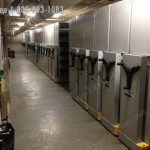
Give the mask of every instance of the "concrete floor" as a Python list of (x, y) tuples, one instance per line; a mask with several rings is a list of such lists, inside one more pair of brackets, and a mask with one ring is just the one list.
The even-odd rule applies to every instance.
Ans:
[(119, 142), (117, 138), (112, 135), (98, 122), (94, 119), (75, 102), (71, 98), (69, 92), (59, 85), (54, 83), (43, 73), (26, 58), (22, 55), (17, 55), (17, 58), (11, 60), (10, 80), (11, 96), (12, 98), (10, 120), (14, 126), (16, 131), (15, 150), (128, 150), (123, 144)]

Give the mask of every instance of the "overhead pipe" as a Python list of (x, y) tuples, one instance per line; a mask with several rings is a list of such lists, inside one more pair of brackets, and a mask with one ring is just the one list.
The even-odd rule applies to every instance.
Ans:
[[(16, 31), (14, 35), (16, 36), (17, 35), (29, 29), (30, 28), (35, 26), (35, 25), (40, 23), (49, 18), (53, 16), (53, 13), (49, 13), (48, 10), (43, 13), (35, 14), (37, 15), (31, 18), (27, 21), (26, 21), (24, 26), (22, 27), (17, 31)], [(59, 1), (61, 0), (51, 0), (49, 5), (52, 6), (59, 6), (63, 5), (64, 6), (64, 10), (75, 5), (75, 4), (79, 4), (77, 3), (84, 1), (82, 0), (68, 0), (70, 1), (63, 0)]]
[(44, 13), (40, 14), (42, 13), (38, 14), (27, 21), (25, 22), (24, 26), (20, 28), (21, 29), (17, 31), (16, 30), (15, 35), (17, 35), (25, 31), (30, 28), (35, 26), (35, 25), (40, 23), (45, 20), (53, 16), (53, 14), (46, 12)]
[[(29, 29), (30, 28), (35, 26), (35, 25), (40, 23), (49, 18), (53, 16), (53, 14), (48, 12), (48, 10), (43, 13), (35, 14), (37, 15), (31, 18), (27, 21), (26, 21), (24, 26), (22, 27), (17, 31), (16, 31), (14, 35), (16, 36), (17, 35)], [(83, 2), (83, 3), (86, 1), (82, 0), (68, 0), (70, 1), (63, 0), (59, 1), (61, 0), (51, 0), (50, 3), (51, 1), (51, 6), (63, 5), (64, 3), (64, 10), (66, 10), (71, 7), (72, 8), (77, 4), (79, 4)], [(94, 0), (96, 1), (92, 0), (91, 1), (92, 3), (98, 4), (102, 2), (102, 4), (103, 2), (105, 6), (106, 4), (106, 2), (110, 4), (111, 3), (118, 1), (120, 0)], [(88, 3), (91, 2), (88, 0)]]

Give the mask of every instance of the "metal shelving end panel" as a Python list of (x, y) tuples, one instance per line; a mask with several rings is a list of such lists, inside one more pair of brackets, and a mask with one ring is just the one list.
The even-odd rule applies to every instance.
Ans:
[(100, 8), (95, 11), (95, 44), (94, 42), (95, 46), (95, 49), (98, 50), (108, 50), (109, 48), (109, 40), (110, 24), (110, 5), (106, 6)]
[(102, 124), (115, 135), (118, 135), (119, 133), (119, 129), (120, 125), (119, 123), (120, 97), (120, 66), (116, 64), (121, 63), (122, 57), (123, 56), (119, 53), (108, 52), (104, 52), (104, 56), (102, 60), (101, 60), (103, 64), (103, 73), (102, 84), (103, 82), (102, 89)]
[(150, 94), (149, 96), (150, 92), (150, 56), (147, 57), (142, 60), (142, 68), (141, 66), (142, 72), (142, 77), (141, 84), (142, 84), (140, 93), (140, 97), (144, 102), (145, 100), (145, 110), (144, 108), (145, 112), (144, 125), (143, 131), (145, 132), (143, 134), (145, 146), (149, 147), (150, 145)]
[(51, 51), (51, 64), (52, 62), (51, 67), (52, 65), (51, 72), (51, 78), (54, 82), (58, 83), (59, 82), (58, 73), (58, 55), (59, 47), (57, 46), (52, 46)]
[(78, 94), (78, 83), (79, 85), (78, 78), (78, 68), (77, 70), (78, 66), (78, 59), (77, 57), (79, 53), (79, 48), (71, 47), (70, 50), (69, 55), (70, 53), (69, 58), (69, 85), (71, 93), (72, 98), (77, 101), (79, 100), (77, 98)]
[(88, 110), (88, 102), (87, 98), (89, 97), (87, 97), (88, 91), (88, 87), (87, 89), (88, 85), (88, 64), (89, 50), (83, 49), (79, 49), (78, 61), (79, 65), (78, 64), (79, 80), (79, 84), (78, 88), (79, 86), (78, 95), (79, 103), (84, 109)]
[[(90, 11), (92, 12), (89, 12), (85, 14), (84, 13), (83, 27), (83, 31), (80, 32), (83, 34), (83, 43), (82, 47), (83, 46), (82, 48), (87, 49), (92, 49), (90, 50), (94, 49), (94, 44), (95, 28), (95, 11)], [(78, 34), (76, 37), (77, 41), (78, 39)], [(81, 30), (82, 29), (75, 29), (77, 30)], [(80, 28), (80, 26), (78, 27)], [(80, 48), (80, 45), (79, 46)]]
[(132, 2), (130, 1), (124, 0), (115, 3), (111, 5), (110, 14), (110, 22), (111, 20), (110, 27), (110, 42), (109, 51), (119, 53), (129, 53), (130, 37), (131, 19), (132, 12), (131, 14), (132, 7)]
[(88, 112), (94, 117), (98, 120), (101, 121), (101, 100), (102, 82), (102, 62), (100, 61), (103, 57), (103, 51), (100, 51), (90, 50), (90, 53), (88, 59)]
[(131, 149), (135, 150), (140, 148), (140, 146), (145, 145), (143, 141), (143, 130), (144, 128), (143, 123), (145, 112), (144, 110), (145, 100), (142, 99), (140, 93), (141, 95), (141, 87), (143, 87), (142, 76), (143, 76), (142, 63), (142, 59), (146, 57), (142, 56), (129, 54), (125, 54), (127, 55), (123, 55), (123, 60), (121, 64), (120, 65), (122, 66), (121, 73), (121, 88), (120, 107), (120, 130), (119, 139), (126, 145)]

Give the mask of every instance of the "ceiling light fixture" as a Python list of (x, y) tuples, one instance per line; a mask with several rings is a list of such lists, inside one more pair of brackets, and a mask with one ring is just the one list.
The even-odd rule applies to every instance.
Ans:
[(14, 29), (15, 31), (20, 29), (18, 28), (20, 27), (15, 27)]
[(18, 25), (19, 26), (21, 27), (24, 26), (24, 22), (19, 22)]
[(61, 19), (55, 18), (50, 18), (45, 20), (50, 21), (56, 21)]
[(29, 11), (26, 15), (30, 17), (33, 17), (37, 14), (35, 13), (37, 12)]
[(62, 16), (62, 14), (61, 13), (57, 13), (52, 16), (54, 18), (58, 18)]
[(40, 28), (35, 30), (38, 32), (41, 32), (43, 30)]
[(9, 13), (10, 17), (11, 16), (17, 17), (22, 15), (16, 11), (18, 10), (10, 10)]

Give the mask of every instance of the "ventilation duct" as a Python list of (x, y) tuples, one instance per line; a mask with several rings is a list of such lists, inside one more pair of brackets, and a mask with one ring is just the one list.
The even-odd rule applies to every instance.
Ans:
[[(51, 0), (51, 6), (62, 6), (64, 7), (63, 16), (61, 17), (66, 18), (72, 19), (70, 18), (92, 10), (96, 8), (97, 7), (101, 7), (105, 5), (115, 2), (120, 0), (112, 0), (114, 1), (106, 0), (68, 0)], [(47, 11), (41, 14), (38, 14), (26, 22), (24, 26), (20, 28), (21, 29), (15, 32), (15, 36), (25, 31), (30, 28), (36, 26), (34, 25), (38, 24), (42, 22), (46, 19), (50, 18), (54, 15), (52, 14)]]

